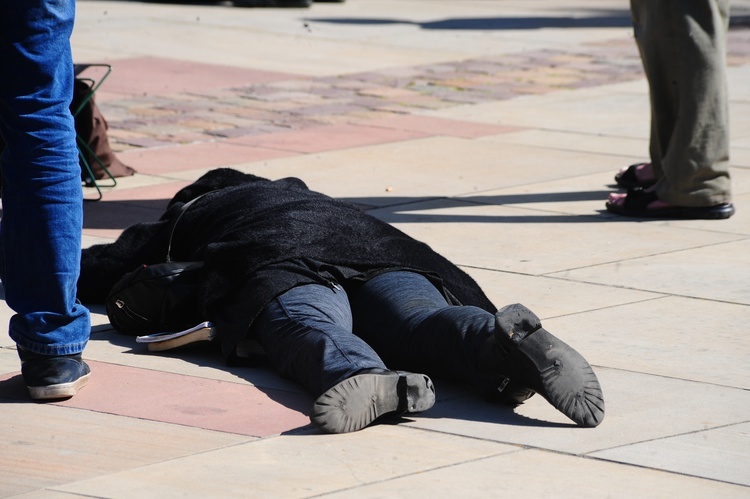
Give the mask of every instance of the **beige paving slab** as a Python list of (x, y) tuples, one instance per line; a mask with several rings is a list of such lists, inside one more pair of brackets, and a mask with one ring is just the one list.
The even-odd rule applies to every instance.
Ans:
[[(735, 164), (747, 167), (748, 163), (747, 159), (747, 149), (750, 148), (750, 134), (746, 134), (748, 135), (737, 136), (732, 139), (732, 143), (733, 147), (742, 148), (738, 151), (735, 148), (735, 158), (731, 160), (733, 164)], [(736, 152), (742, 152), (741, 156)]]
[(660, 439), (595, 453), (595, 457), (647, 467), (659, 468), (687, 475), (697, 476), (740, 485), (750, 486), (750, 422), (663, 439)]
[(72, 494), (54, 491), (46, 490), (36, 490), (26, 494), (20, 494), (13, 497), (19, 499), (25, 499), (29, 498), (40, 499), (63, 499), (78, 498), (79, 496)]
[(483, 141), (532, 146), (536, 148), (555, 149), (567, 151), (579, 151), (587, 153), (595, 153), (622, 156), (623, 167), (648, 158), (648, 143), (647, 139), (631, 137), (623, 137), (594, 133), (585, 133), (563, 130), (530, 129), (479, 139)]
[[(0, 375), (18, 371), (20, 370), (20, 364), (14, 343), (12, 347), (4, 345), (0, 346)], [(8, 341), (13, 342), (8, 339)]]
[[(747, 390), (602, 367), (595, 364), (594, 368), (602, 387), (606, 409), (604, 421), (597, 428), (579, 428), (541, 397), (534, 396), (516, 409), (486, 402), (466, 390), (435, 380), (438, 403), (414, 422), (414, 426), (434, 431), (573, 454), (585, 454), (661, 438), (672, 437), (749, 421), (750, 395)], [(577, 348), (578, 343), (570, 342)]]
[(750, 168), (750, 134), (738, 139), (737, 138), (733, 139), (730, 154), (730, 164), (731, 162), (730, 175), (739, 167), (746, 169)]
[(564, 91), (542, 95), (528, 96), (508, 100), (478, 105), (464, 105), (430, 112), (425, 114), (449, 118), (508, 126), (520, 126), (537, 129), (617, 136), (618, 137), (647, 138), (649, 131), (649, 108), (648, 99), (639, 94), (618, 91), (607, 86)]
[(657, 298), (664, 295), (602, 285), (596, 285), (540, 276), (533, 276), (518, 274), (514, 272), (503, 272), (466, 267), (465, 271), (476, 280), (493, 303), (500, 307), (512, 303), (522, 303), (534, 311), (540, 318), (545, 319), (613, 307), (629, 303), (636, 303)]
[[(558, 277), (587, 282), (605, 283), (610, 285), (705, 299), (722, 301), (750, 305), (750, 268), (747, 257), (750, 246), (750, 239), (731, 241), (710, 240), (715, 234), (706, 232), (706, 239), (701, 236), (702, 245), (691, 248), (676, 248), (672, 250), (666, 248), (661, 252), (597, 266), (587, 266), (554, 274)], [(670, 233), (665, 233), (665, 237), (670, 237)], [(699, 239), (693, 234), (693, 240)]]
[[(11, 340), (8, 334), (8, 327), (10, 319), (14, 313), (8, 306), (4, 298), (0, 302), (0, 326), (2, 333), (0, 333), (0, 348), (10, 347), (15, 348), (15, 342)], [(2, 290), (1, 286), (0, 290)]]
[(545, 326), (585, 353), (588, 360), (595, 364), (632, 371), (745, 389), (750, 388), (750, 368), (746, 360), (750, 354), (750, 339), (743, 333), (750, 318), (750, 306), (678, 297), (666, 297), (547, 320)]
[[(490, 190), (555, 180), (579, 175), (607, 172), (607, 177), (612, 177), (622, 164), (624, 159), (611, 156), (574, 151), (543, 149), (530, 145), (518, 145), (450, 137), (436, 137), (389, 144), (357, 148), (242, 165), (238, 169), (269, 178), (296, 176), (303, 179), (311, 188), (333, 196), (375, 206), (410, 202), (423, 197), (462, 196), (478, 195)], [(598, 187), (597, 198), (606, 199), (606, 191)]]
[[(514, 207), (464, 204), (456, 200), (439, 200), (375, 210), (371, 213), (403, 230), (412, 236), (429, 244), (440, 253), (460, 265), (538, 275), (592, 267), (607, 264), (615, 265), (623, 260), (659, 255), (686, 249), (737, 241), (741, 236), (704, 231), (698, 240), (694, 232), (666, 225), (608, 223), (602, 216), (572, 215)], [(590, 270), (591, 282), (602, 282), (595, 270)]]
[(360, 498), (405, 497), (415, 495), (415, 491), (433, 491), (425, 496), (474, 498), (489, 497), (512, 497), (517, 496), (547, 498), (661, 498), (676, 495), (687, 498), (724, 497), (729, 498), (747, 498), (748, 488), (686, 476), (572, 456), (555, 454), (534, 450), (525, 450), (490, 458), (478, 460), (424, 473), (341, 491), (324, 497), (356, 497)]
[[(736, 101), (742, 101), (746, 102), (750, 101), (750, 89), (746, 83), (750, 78), (750, 65), (745, 65), (727, 68), (728, 89), (731, 105)], [(734, 112), (732, 110), (730, 104), (730, 112)]]
[(60, 407), (51, 405), (3, 401), (0, 417), (0, 438), (4, 448), (0, 456), (0, 491), (5, 495), (17, 494), (107, 475), (194, 454), (198, 454), (252, 440), (252, 438), (216, 432)]
[(207, 497), (219, 493), (225, 497), (306, 497), (445, 467), (469, 460), (485, 458), (515, 451), (515, 447), (491, 442), (423, 431), (400, 426), (379, 425), (366, 431), (332, 436), (304, 434), (275, 437), (192, 456), (134, 470), (70, 484), (54, 489), (61, 491), (101, 497), (173, 497)]
[(730, 104), (730, 132), (734, 142), (745, 145), (748, 143), (742, 138), (746, 138), (750, 133), (750, 120), (747, 119), (748, 113), (750, 113), (750, 101), (744, 100), (742, 101), (735, 101)]

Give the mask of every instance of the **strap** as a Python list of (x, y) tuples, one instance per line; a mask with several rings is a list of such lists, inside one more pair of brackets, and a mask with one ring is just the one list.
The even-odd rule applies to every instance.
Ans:
[(170, 227), (170, 233), (166, 257), (166, 262), (171, 262), (171, 251), (172, 241), (176, 226), (180, 219), (190, 206), (207, 194), (214, 191), (209, 191), (198, 196), (187, 202), (183, 204), (178, 214), (172, 221)]

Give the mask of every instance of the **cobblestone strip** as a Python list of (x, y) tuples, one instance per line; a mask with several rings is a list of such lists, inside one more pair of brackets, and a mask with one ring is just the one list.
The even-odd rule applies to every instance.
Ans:
[[(259, 135), (355, 121), (360, 122), (387, 115), (412, 113), (427, 109), (438, 109), (466, 104), (499, 101), (530, 94), (541, 94), (635, 80), (643, 77), (641, 63), (632, 38), (588, 45), (586, 52), (569, 52), (561, 50), (540, 50), (438, 64), (320, 78), (305, 78), (219, 90), (202, 94), (184, 94), (144, 96), (107, 102), (105, 110), (110, 127), (110, 142), (116, 151), (144, 147), (212, 141), (224, 138)], [(750, 62), (750, 29), (739, 29), (730, 31), (728, 63), (732, 67)]]

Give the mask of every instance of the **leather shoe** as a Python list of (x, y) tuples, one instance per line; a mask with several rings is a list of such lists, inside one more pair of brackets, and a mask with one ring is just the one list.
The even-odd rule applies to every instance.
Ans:
[(358, 374), (344, 380), (322, 394), (314, 403), (310, 418), (313, 424), (321, 430), (328, 433), (343, 433), (357, 431), (364, 428), (381, 416), (425, 411), (435, 404), (435, 390), (430, 378), (426, 375), (399, 371), (384, 371)]
[(496, 313), (495, 346), (499, 356), (498, 363), (507, 363), (508, 377), (514, 381), (516, 387), (525, 387), (541, 395), (557, 409), (579, 425), (586, 427), (594, 427), (600, 424), (604, 417), (604, 401), (601, 387), (591, 366), (579, 353), (543, 328), (538, 317), (522, 304), (515, 304), (504, 307)]

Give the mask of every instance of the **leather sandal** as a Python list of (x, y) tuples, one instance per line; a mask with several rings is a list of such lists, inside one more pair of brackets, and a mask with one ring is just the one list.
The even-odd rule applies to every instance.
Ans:
[(724, 203), (712, 206), (700, 207), (669, 206), (654, 208), (648, 207), (651, 203), (658, 200), (657, 193), (640, 189), (629, 189), (623, 203), (615, 203), (607, 202), (606, 207), (609, 212), (624, 216), (640, 218), (671, 219), (727, 219), (736, 212), (732, 203)]

